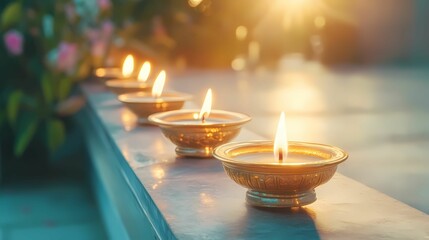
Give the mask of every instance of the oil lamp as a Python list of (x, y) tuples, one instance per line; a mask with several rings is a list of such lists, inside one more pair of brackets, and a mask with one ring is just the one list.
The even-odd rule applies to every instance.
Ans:
[(109, 80), (105, 82), (106, 86), (114, 92), (119, 95), (120, 94), (136, 92), (150, 92), (152, 86), (147, 83), (150, 74), (151, 68), (150, 63), (146, 61), (142, 66), (139, 72), (137, 79), (132, 79), (133, 65), (133, 61), (129, 61), (125, 60), (122, 72), (122, 74), (127, 77), (123, 79), (115, 79)]
[(157, 77), (154, 83), (151, 93), (147, 92), (142, 92), (122, 94), (118, 96), (118, 100), (125, 104), (132, 112), (138, 116), (140, 123), (147, 123), (147, 117), (152, 114), (155, 113), (180, 109), (183, 107), (185, 101), (191, 98), (190, 95), (178, 92), (163, 92), (166, 76), (165, 71), (161, 71)]
[(134, 59), (132, 55), (127, 55), (127, 56), (124, 61), (123, 65), (122, 70), (118, 67), (103, 67), (97, 68), (94, 70), (94, 74), (97, 78), (102, 79), (112, 79), (125, 78), (129, 78), (132, 76), (134, 68)]
[(187, 109), (171, 111), (150, 115), (148, 119), (150, 122), (160, 127), (164, 135), (176, 145), (176, 155), (181, 156), (204, 158), (212, 157), (212, 152), (215, 147), (227, 142), (237, 136), (243, 124), (251, 120), (249, 116), (240, 113), (211, 109), (212, 93), (211, 89), (208, 89), (205, 100), (201, 109)]
[(246, 196), (247, 203), (254, 206), (263, 207), (298, 207), (313, 203), (316, 199), (316, 194), (314, 189), (318, 186), (330, 180), (335, 173), (338, 164), (346, 160), (348, 156), (344, 151), (336, 147), (317, 143), (312, 143), (287, 141), (284, 119), (284, 113), (282, 113), (280, 118), (274, 143), (271, 141), (261, 141), (239, 142), (225, 144), (216, 148), (213, 155), (222, 162), (224, 169), (229, 177), (240, 185), (248, 189)]

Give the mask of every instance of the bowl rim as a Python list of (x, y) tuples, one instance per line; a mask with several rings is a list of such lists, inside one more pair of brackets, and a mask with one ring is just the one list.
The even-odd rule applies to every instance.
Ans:
[[(113, 79), (110, 79), (105, 81), (105, 85), (111, 88), (134, 88), (147, 89), (152, 87), (152, 85), (146, 82), (140, 82), (136, 80), (128, 79), (122, 79), (117, 78)], [(134, 85), (131, 85), (135, 83), (138, 83)], [(130, 83), (132, 84), (128, 85), (126, 85)], [(123, 83), (126, 83), (124, 86)]]
[(293, 141), (289, 141), (289, 146), (316, 148), (328, 152), (332, 154), (331, 158), (316, 161), (299, 163), (288, 163), (287, 161), (280, 163), (260, 163), (244, 162), (236, 160), (227, 153), (230, 151), (235, 150), (241, 148), (249, 147), (253, 147), (259, 145), (272, 146), (274, 141), (262, 140), (252, 140), (254, 141), (240, 142), (232, 142), (221, 145), (215, 148), (212, 155), (223, 163), (231, 164), (235, 166), (252, 167), (256, 166), (261, 167), (274, 168), (299, 167), (299, 166), (308, 168), (329, 166), (330, 165), (336, 165), (344, 161), (348, 158), (348, 154), (340, 148), (333, 146), (325, 144), (306, 142)]
[[(184, 101), (192, 99), (192, 95), (185, 93), (174, 91), (166, 91), (161, 94), (160, 98), (154, 98), (152, 97), (152, 93), (148, 92), (146, 92), (140, 91), (142, 92), (138, 92), (126, 93), (118, 95), (117, 98), (120, 102), (127, 103), (142, 104), (149, 103), (170, 102), (184, 102)], [(140, 96), (142, 101), (133, 101), (125, 99), (128, 97), (133, 97), (137, 100)]]
[[(200, 124), (202, 123), (184, 122), (174, 122), (162, 120), (168, 117), (180, 114), (184, 114), (199, 113), (201, 109), (179, 109), (181, 110), (176, 110), (157, 113), (153, 114), (148, 117), (149, 122), (150, 122), (161, 127), (224, 127), (228, 126), (241, 125), (251, 120), (251, 117), (245, 114), (240, 113), (214, 109), (211, 110), (211, 114), (215, 114), (233, 116), (239, 119), (236, 120), (230, 119), (226, 120), (228, 121), (218, 123), (216, 122), (211, 122)], [(194, 119), (189, 119), (192, 120)]]

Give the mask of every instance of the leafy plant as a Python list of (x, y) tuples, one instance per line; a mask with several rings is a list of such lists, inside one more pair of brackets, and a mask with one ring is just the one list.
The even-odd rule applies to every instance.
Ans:
[[(184, 58), (194, 58), (193, 62), (197, 63), (212, 59), (225, 59), (224, 54), (219, 49), (225, 38), (220, 41), (213, 36), (224, 36), (217, 31), (207, 31), (209, 27), (225, 25), (210, 10), (213, 0), (204, 0), (197, 6), (191, 6), (196, 1), (154, 0), (141, 1), (131, 0), (1, 0), (0, 5), (0, 65), (2, 69), (0, 80), (0, 142), (13, 141), (12, 153), (19, 158), (33, 142), (42, 143), (51, 153), (63, 143), (67, 129), (65, 119), (77, 112), (84, 104), (84, 100), (73, 92), (77, 82), (88, 77), (93, 68), (102, 65), (118, 63), (117, 59), (121, 59), (129, 50), (159, 64), (163, 64), (169, 61), (181, 63)], [(234, 25), (222, 30), (230, 33)], [(215, 57), (207, 57), (207, 53), (216, 53)], [(235, 18), (236, 14), (230, 14), (230, 18)], [(229, 1), (223, 0), (223, 7)], [(204, 21), (203, 16), (207, 16), (208, 21)], [(207, 48), (208, 45), (217, 47)]]
[[(75, 83), (80, 80), (85, 79), (89, 74), (93, 61), (94, 54), (90, 51), (97, 44), (102, 44), (97, 53), (101, 59), (106, 52), (113, 32), (113, 25), (108, 20), (108, 13), (110, 9), (110, 1), (84, 1), (80, 0), (60, 1), (48, 0), (44, 1), (16, 1), (2, 2), (5, 6), (0, 14), (0, 33), (2, 40), (0, 46), (0, 64), (2, 68), (2, 75), (0, 93), (0, 128), (4, 132), (12, 132), (12, 136), (1, 135), (2, 141), (13, 141), (13, 154), (18, 157), (22, 155), (32, 141), (43, 141), (47, 149), (51, 152), (55, 151), (64, 141), (66, 134), (64, 119), (78, 111), (84, 104), (83, 98), (72, 94)], [(104, 34), (102, 37), (96, 34)]]

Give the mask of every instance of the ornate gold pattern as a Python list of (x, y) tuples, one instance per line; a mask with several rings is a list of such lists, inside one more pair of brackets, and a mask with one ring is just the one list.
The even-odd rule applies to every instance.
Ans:
[(331, 167), (323, 171), (303, 174), (293, 174), (283, 173), (285, 174), (273, 173), (249, 172), (236, 169), (224, 165), (224, 168), (229, 177), (245, 188), (272, 193), (296, 192), (310, 190), (328, 181), (335, 174), (336, 166)]
[(245, 188), (249, 189), (246, 195), (247, 202), (252, 205), (266, 207), (297, 207), (312, 203), (316, 200), (316, 195), (314, 189), (318, 186), (330, 180), (335, 173), (338, 164), (347, 159), (347, 154), (339, 148), (321, 144), (297, 142), (289, 142), (289, 152), (299, 155), (306, 156), (311, 156), (315, 158), (312, 162), (292, 163), (286, 161), (281, 163), (271, 162), (248, 162), (239, 160), (240, 155), (256, 154), (266, 152), (272, 152), (273, 147), (273, 143), (268, 141), (252, 141), (254, 142), (232, 143), (226, 144), (216, 148), (213, 155), (222, 162), (224, 169), (229, 177), (237, 183)]
[(214, 148), (229, 141), (238, 135), (242, 125), (251, 120), (247, 115), (231, 112), (216, 110), (211, 111), (210, 117), (206, 123), (202, 123), (194, 118), (194, 114), (199, 112), (199, 110), (179, 110), (153, 114), (148, 118), (151, 123), (159, 125), (164, 135), (174, 143), (177, 147), (176, 152), (179, 156), (200, 157), (211, 157)]

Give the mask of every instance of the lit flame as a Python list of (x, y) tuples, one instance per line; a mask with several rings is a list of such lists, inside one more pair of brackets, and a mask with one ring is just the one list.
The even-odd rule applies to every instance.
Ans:
[(96, 76), (99, 77), (104, 77), (106, 74), (106, 70), (104, 69), (97, 69), (95, 73)]
[(123, 77), (130, 77), (132, 75), (134, 68), (134, 59), (132, 55), (127, 55), (127, 56), (123, 64), (122, 71), (122, 73)]
[(147, 60), (142, 66), (138, 76), (138, 81), (145, 82), (146, 82), (149, 76), (151, 70), (151, 66), (149, 62)]
[(204, 0), (188, 0), (188, 4), (192, 7), (196, 7)]
[(209, 88), (206, 95), (203, 105), (199, 114), (199, 119), (201, 119), (203, 123), (204, 123), (207, 118), (209, 117), (211, 109), (212, 101), (212, 92), (211, 88)]
[(164, 70), (162, 70), (157, 77), (154, 83), (152, 90), (152, 96), (156, 98), (160, 97), (163, 90), (164, 84), (165, 84), (166, 74)]
[(238, 26), (236, 29), (236, 36), (237, 40), (240, 40), (241, 41), (246, 39), (248, 32), (246, 27), (244, 26)]
[(281, 162), (287, 158), (288, 152), (288, 143), (286, 131), (285, 122), (285, 115), (283, 111), (280, 116), (277, 128), (277, 130), (274, 143), (274, 158), (280, 162)]

